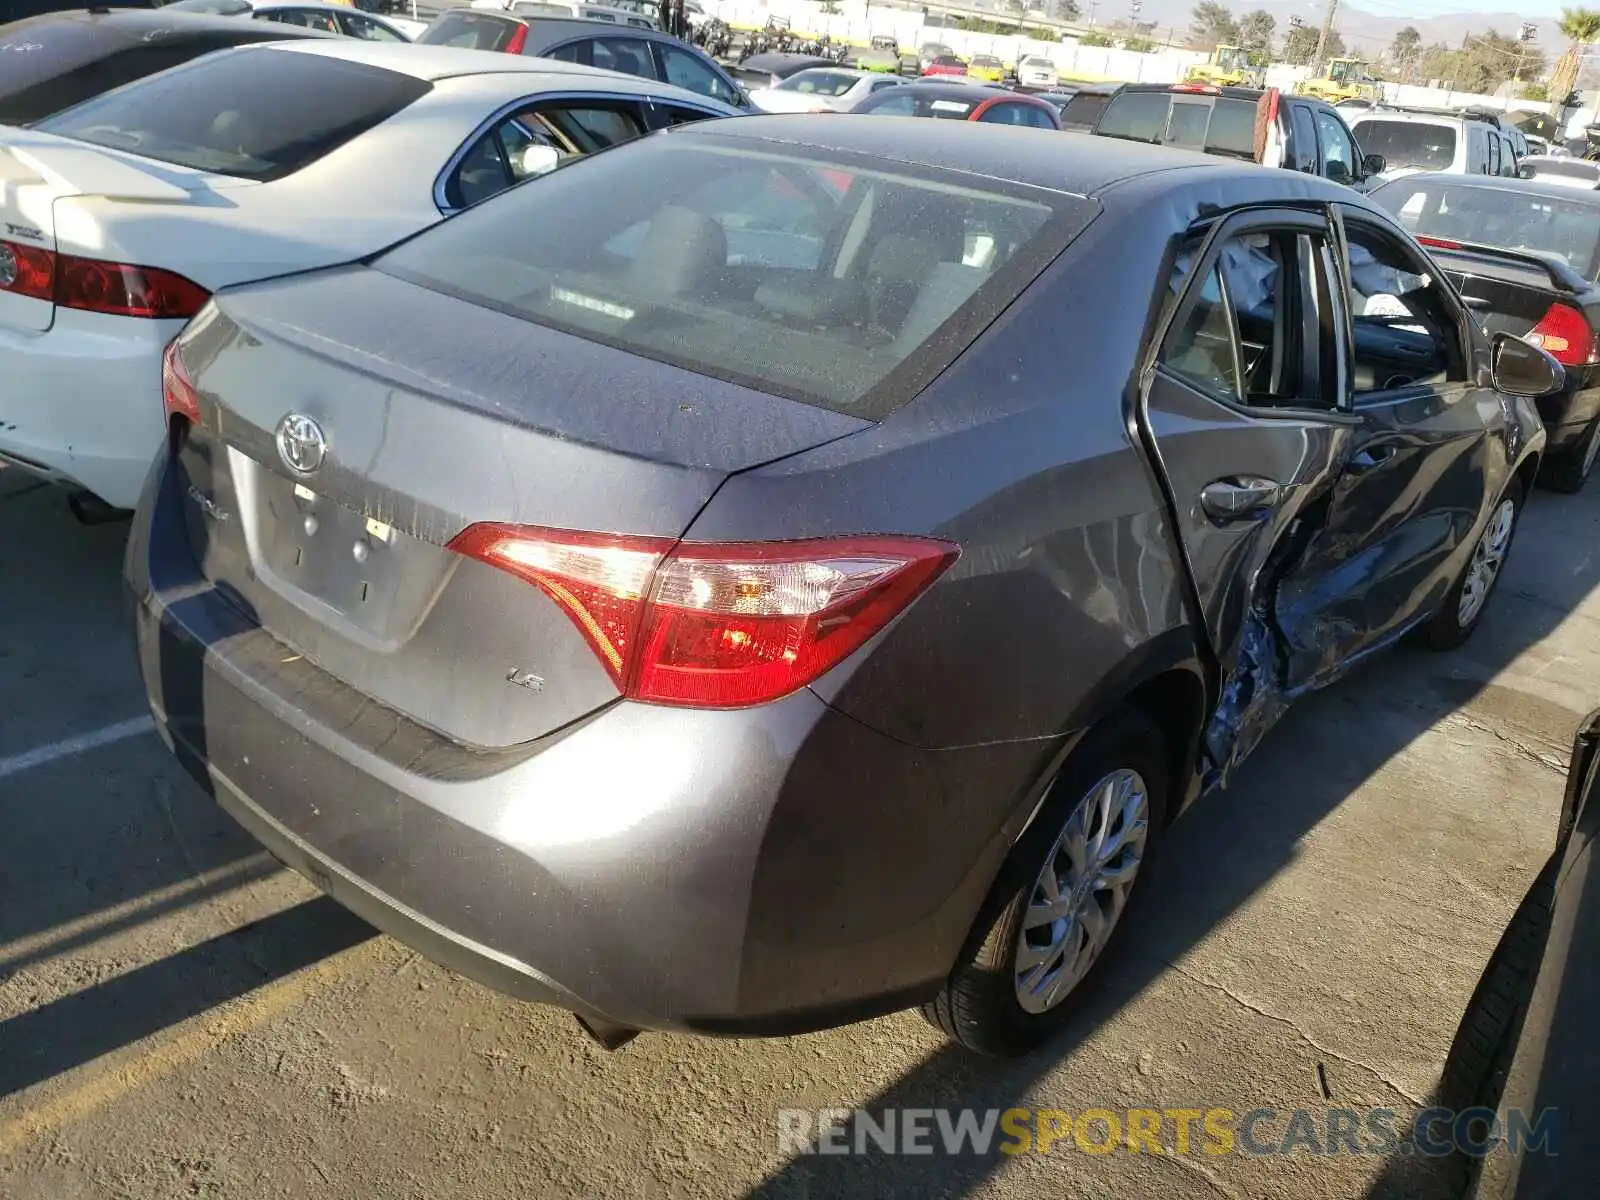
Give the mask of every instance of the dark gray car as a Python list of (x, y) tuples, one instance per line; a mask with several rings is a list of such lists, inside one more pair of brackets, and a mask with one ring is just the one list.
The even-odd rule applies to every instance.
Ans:
[(1412, 629), (1436, 649), (1459, 645), (1480, 621), (1544, 441), (1529, 394), (1558, 386), (1561, 367), (1523, 341), (1483, 334), (1448, 283), (1390, 215), (1327, 180), (1144, 146), (969, 123), (791, 115), (691, 125), (592, 156), (475, 208), (369, 262), (219, 294), (171, 348), (165, 379), (173, 436), (152, 471), (127, 550), (141, 661), (158, 726), (200, 782), (278, 856), (383, 929), (476, 979), (581, 1013), (592, 1027), (776, 1034), (836, 1024), (916, 1003), (966, 1046), (1015, 1053), (1050, 1034), (1113, 932), (1151, 844), (1201, 789), (1224, 780), (1293, 698)]

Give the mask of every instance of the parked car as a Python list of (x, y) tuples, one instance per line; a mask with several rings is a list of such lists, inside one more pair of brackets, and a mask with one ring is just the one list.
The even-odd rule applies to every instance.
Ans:
[(633, 27), (614, 33), (595, 21), (454, 8), (441, 13), (416, 39), (418, 44), (492, 51), (560, 60), (665, 82), (737, 108), (750, 108), (748, 96), (720, 65), (699, 49), (660, 31)]
[(509, 12), (524, 16), (538, 16), (588, 20), (660, 31), (659, 19), (638, 7), (607, 3), (585, 3), (563, 0), (471, 0), (467, 7), (480, 10)]
[(1568, 156), (1534, 155), (1520, 160), (1517, 173), (1519, 177), (1543, 183), (1577, 188), (1590, 191), (1600, 188), (1600, 162), (1575, 158)]
[[(1073, 132), (1091, 132), (1108, 102), (1124, 85), (1120, 83), (1101, 83), (1097, 84), (1075, 84), (1058, 86), (1054, 94), (1039, 96), (1060, 109), (1062, 129)], [(1057, 99), (1063, 93), (1066, 98), (1064, 102)]]
[(91, 100), (23, 130), (0, 130), (0, 358), (6, 363), (0, 458), (99, 498), (78, 503), (79, 515), (132, 506), (164, 424), (155, 400), (162, 349), (217, 288), (359, 258), (562, 161), (669, 124), (738, 112), (696, 93), (558, 62), (329, 37), (284, 41), (218, 52)]
[(1385, 177), (1390, 178), (1425, 170), (1460, 174), (1516, 176), (1518, 155), (1512, 137), (1496, 121), (1474, 114), (1379, 108), (1350, 117), (1351, 129), (1364, 147), (1386, 158)]
[(1506, 928), (1459, 1025), (1447, 1063), (1441, 1098), (1458, 1111), (1492, 1115), (1497, 1130), (1484, 1120), (1465, 1129), (1477, 1147), (1490, 1147), (1518, 1122), (1533, 1135), (1520, 1151), (1463, 1155), (1470, 1200), (1538, 1200), (1587, 1194), (1600, 1167), (1596, 1142), (1585, 1114), (1600, 1061), (1589, 1016), (1600, 1003), (1600, 917), (1595, 846), (1600, 814), (1600, 711), (1586, 717), (1574, 738), (1554, 848)]
[[(1127, 84), (1116, 90), (1090, 131), (1097, 135), (1178, 147), (1315, 174), (1362, 190), (1386, 168), (1383, 157), (1364, 153), (1337, 110), (1324, 101), (1277, 91), (1201, 84), (1151, 85)], [(1258, 128), (1265, 134), (1262, 144), (1256, 142)]]
[(1018, 86), (1025, 89), (1053, 89), (1058, 86), (1059, 76), (1056, 66), (1050, 59), (1037, 55), (1028, 55), (1018, 61), (1015, 72)]
[(768, 52), (751, 56), (733, 67), (733, 76), (746, 91), (775, 88), (783, 81), (803, 71), (818, 69), (837, 69), (841, 64), (831, 59), (820, 56), (787, 52)]
[(1004, 62), (994, 55), (975, 55), (967, 62), (965, 74), (977, 80), (996, 83), (1004, 82), (1007, 74)]
[(1549, 437), (1542, 479), (1559, 491), (1580, 491), (1600, 453), (1600, 233), (1600, 193), (1547, 182), (1427, 173), (1408, 176), (1374, 189), (1371, 196), (1426, 246), (1488, 330), (1518, 336), (1550, 352), (1567, 370), (1564, 388), (1537, 401)]
[[(1561, 366), (1526, 341), (1482, 332), (1409, 234), (1360, 194), (1316, 178), (1141, 145), (945, 123), (786, 115), (697, 124), (590, 157), (356, 264), (220, 293), (170, 348), (165, 376), (172, 431), (147, 481), (126, 555), (142, 669), (157, 724), (191, 774), (275, 854), (382, 929), (489, 985), (576, 1011), (611, 1045), (638, 1028), (769, 1035), (833, 1025), (917, 1003), (960, 1044), (993, 1054), (1023, 1051), (1061, 1028), (1168, 822), (1207, 786), (1223, 782), (1292, 700), (1410, 631), (1436, 649), (1460, 645), (1481, 621), (1545, 439), (1529, 395), (1560, 386)], [(1363, 315), (1380, 295), (1412, 319)]]
[(937, 42), (928, 42), (922, 44), (918, 52), (918, 69), (919, 73), (935, 60), (941, 57), (955, 57), (955, 51), (947, 45)]
[(130, 9), (57, 11), (0, 27), (0, 42), (20, 42), (33, 48), (25, 55), (7, 55), (6, 70), (0, 77), (0, 125), (26, 125), (106, 91), (217, 50), (259, 42), (328, 36), (286, 27), (253, 24), (163, 9), (151, 10)]
[(960, 82), (919, 82), (868, 96), (848, 111), (854, 114), (924, 117), (1060, 129), (1058, 111), (1051, 105), (1034, 97), (997, 86)]
[(920, 73), (923, 77), (959, 76), (964, 77), (969, 74), (967, 62), (954, 55), (941, 55), (922, 66)]
[(752, 90), (749, 94), (755, 107), (765, 112), (788, 113), (830, 111), (847, 111), (868, 96), (903, 85), (899, 77), (839, 67), (807, 69), (790, 76), (767, 88)]
[(901, 56), (896, 48), (874, 45), (848, 52), (846, 60), (849, 64), (859, 69), (876, 73), (900, 74)]
[(166, 7), (170, 10), (248, 18), (305, 28), (325, 33), (383, 42), (408, 42), (418, 36), (427, 27), (425, 22), (361, 11), (349, 4), (278, 2), (259, 2), (255, 0), (177, 0)]

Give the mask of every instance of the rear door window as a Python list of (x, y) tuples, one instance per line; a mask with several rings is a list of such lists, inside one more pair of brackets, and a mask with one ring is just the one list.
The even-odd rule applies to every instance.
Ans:
[(503, 52), (518, 29), (522, 27), (521, 23), (489, 13), (464, 9), (452, 9), (440, 15), (417, 39), (418, 43)]
[(336, 35), (343, 33), (333, 14), (323, 11), (299, 8), (280, 8), (259, 11), (255, 18)]
[(472, 206), (530, 176), (543, 173), (564, 162), (638, 137), (647, 130), (640, 107), (630, 102), (529, 102), (528, 106), (504, 119), (470, 146), (446, 179), (444, 191), (445, 204), (451, 211)]
[(1062, 108), (1062, 123), (1082, 126), (1092, 126), (1106, 108), (1110, 98), (1110, 94), (1081, 92), (1069, 99)]
[(196, 60), (183, 68), (140, 81), (110, 95), (98, 97), (38, 124), (40, 130), (199, 170), (265, 181), (281, 178), (302, 169), (407, 107), (431, 89), (426, 81), (368, 65), (320, 56), (281, 52), (263, 46)]
[(615, 71), (648, 79), (658, 78), (650, 43), (637, 38), (601, 38), (594, 41), (591, 48), (592, 65), (598, 68)]
[(1116, 95), (1106, 107), (1096, 132), (1102, 135), (1158, 144), (1165, 135), (1171, 97), (1165, 92), (1125, 92)]

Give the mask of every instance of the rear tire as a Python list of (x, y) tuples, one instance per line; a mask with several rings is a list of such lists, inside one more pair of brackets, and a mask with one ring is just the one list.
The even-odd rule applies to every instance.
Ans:
[(1600, 418), (1597, 418), (1588, 428), (1582, 441), (1569, 452), (1558, 457), (1554, 455), (1542, 473), (1541, 482), (1554, 491), (1565, 494), (1576, 494), (1582, 490), (1600, 453)]
[[(1058, 1032), (1070, 1017), (1086, 981), (1115, 937), (1123, 911), (1166, 817), (1170, 783), (1166, 739), (1148, 716), (1133, 708), (1121, 708), (1090, 731), (1061, 768), (1035, 820), (1010, 853), (975, 923), (959, 961), (937, 996), (922, 1007), (923, 1016), (960, 1045), (981, 1054), (1007, 1058), (1030, 1051)], [(1041, 919), (1056, 908), (1061, 914), (1051, 919)]]
[(1464, 644), (1478, 626), (1509, 555), (1523, 505), (1524, 489), (1520, 479), (1513, 478), (1501, 495), (1466, 565), (1439, 611), (1422, 630), (1422, 640), (1431, 650), (1442, 651), (1454, 649)]

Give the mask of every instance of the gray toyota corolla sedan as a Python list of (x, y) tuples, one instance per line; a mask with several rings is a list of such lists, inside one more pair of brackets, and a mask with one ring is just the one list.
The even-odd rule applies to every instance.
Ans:
[(164, 375), (172, 438), (151, 474), (127, 552), (142, 668), (159, 728), (204, 787), (280, 858), (382, 929), (493, 987), (574, 1010), (605, 1040), (640, 1029), (763, 1034), (815, 1029), (915, 1004), (968, 1047), (1014, 1053), (1047, 1037), (1112, 935), (1150, 847), (1181, 808), (1232, 770), (1294, 698), (1410, 630), (1436, 649), (1458, 645), (1481, 620), (1544, 441), (1530, 396), (1559, 386), (1561, 367), (1522, 340), (1484, 335), (1446, 279), (1391, 217), (1348, 189), (1312, 177), (1150, 147), (971, 123), (783, 115), (684, 127), (567, 166), (362, 263), (220, 293), (171, 347)]

